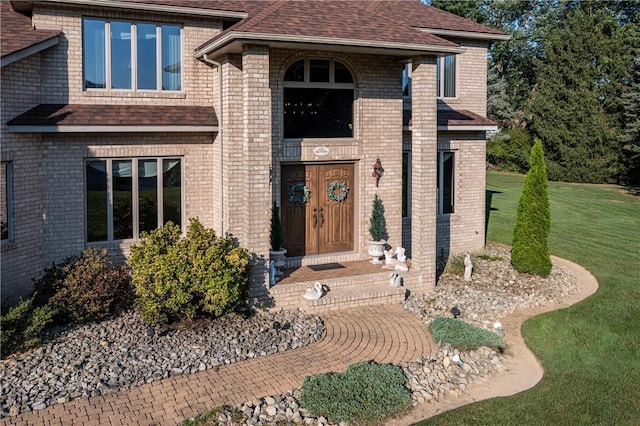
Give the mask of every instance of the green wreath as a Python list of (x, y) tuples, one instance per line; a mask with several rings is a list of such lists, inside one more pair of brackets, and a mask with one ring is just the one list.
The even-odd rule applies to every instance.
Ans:
[(298, 182), (297, 183), (293, 183), (289, 185), (288, 194), (288, 202), (298, 204), (303, 204), (309, 201), (310, 197), (310, 189), (304, 184), (306, 183)]
[[(328, 197), (332, 200), (337, 202), (341, 202), (345, 200), (347, 196), (349, 191), (349, 187), (347, 186), (345, 182), (339, 181), (335, 181), (328, 185)], [(336, 190), (340, 191), (336, 194)]]

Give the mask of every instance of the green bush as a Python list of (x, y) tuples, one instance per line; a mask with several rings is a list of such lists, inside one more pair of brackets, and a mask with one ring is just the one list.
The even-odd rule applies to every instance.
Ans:
[(512, 171), (522, 173), (526, 173), (528, 166), (528, 160), (530, 151), (533, 144), (533, 139), (528, 130), (520, 128), (515, 128), (506, 130), (494, 136), (487, 141), (487, 163), (494, 166), (497, 170), (508, 171)]
[(332, 373), (309, 376), (304, 379), (301, 390), (300, 403), (302, 407), (308, 409), (311, 414), (316, 417), (323, 416), (336, 423), (344, 421), (353, 424), (365, 424), (378, 423), (391, 416), (406, 412), (411, 406), (411, 399), (409, 391), (405, 385), (406, 379), (401, 367), (390, 365), (382, 365), (367, 361), (351, 364), (344, 373)]
[(68, 323), (79, 324), (106, 318), (122, 310), (128, 309), (132, 306), (133, 296), (128, 268), (126, 265), (114, 265), (110, 260), (106, 249), (88, 248), (78, 257), (70, 257), (58, 264), (46, 269), (44, 275), (34, 283), (36, 294), (35, 303), (41, 306), (47, 304), (54, 310), (57, 321)]
[(384, 239), (386, 227), (386, 222), (384, 216), (384, 209), (381, 201), (377, 194), (375, 194), (372, 204), (372, 209), (370, 219), (370, 226), (369, 231), (373, 242), (374, 241), (380, 241)]
[(457, 255), (453, 256), (450, 256), (446, 264), (445, 271), (450, 273), (454, 275), (463, 276), (465, 269), (464, 259), (465, 255)]
[(136, 306), (145, 320), (152, 324), (194, 317), (200, 314), (206, 313), (218, 316), (229, 310), (244, 296), (248, 283), (250, 268), (250, 255), (247, 250), (239, 247), (232, 238), (217, 237), (214, 231), (204, 228), (198, 219), (191, 219), (189, 228), (185, 238), (180, 239), (180, 228), (170, 222), (163, 227), (144, 234), (141, 243), (132, 246), (128, 263), (132, 269), (132, 282), (135, 288), (136, 297)]
[(548, 245), (548, 237), (551, 226), (551, 217), (548, 190), (548, 183), (541, 140), (537, 139), (531, 151), (530, 168), (526, 176), (523, 191), (518, 204), (516, 222), (513, 232), (513, 243), (511, 253), (511, 263), (517, 271), (546, 277), (550, 274), (552, 266)]
[(271, 218), (270, 237), (270, 242), (271, 250), (276, 251), (281, 250), (283, 242), (283, 236), (281, 223), (280, 216), (280, 210), (275, 201), (274, 200), (271, 212), (272, 214)]
[(434, 340), (445, 343), (449, 343), (461, 350), (473, 350), (484, 346), (496, 348), (504, 348), (504, 342), (501, 336), (491, 331), (476, 327), (458, 319), (453, 318), (437, 317), (429, 323), (429, 327), (432, 333)]
[(3, 314), (0, 318), (0, 342), (1, 354), (3, 358), (9, 354), (35, 346), (40, 343), (40, 337), (43, 330), (53, 319), (53, 310), (48, 306), (34, 307), (33, 297), (22, 301), (12, 307), (2, 309)]

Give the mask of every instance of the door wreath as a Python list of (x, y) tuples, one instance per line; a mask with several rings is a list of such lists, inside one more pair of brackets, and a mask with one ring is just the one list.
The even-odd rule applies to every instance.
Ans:
[(335, 181), (328, 185), (328, 195), (329, 199), (337, 202), (341, 202), (345, 200), (347, 196), (349, 191), (349, 187), (347, 186), (345, 182), (339, 181)]
[(300, 182), (296, 182), (289, 185), (288, 194), (288, 202), (298, 204), (303, 204), (309, 201), (310, 197), (310, 191), (308, 187), (304, 183)]

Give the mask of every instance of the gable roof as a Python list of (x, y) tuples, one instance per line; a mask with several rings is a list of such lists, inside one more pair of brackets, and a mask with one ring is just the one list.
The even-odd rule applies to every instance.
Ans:
[(39, 52), (52, 46), (57, 44), (61, 30), (41, 29), (34, 29), (32, 26), (31, 18), (15, 11), (9, 1), (0, 1), (0, 43), (1, 59), (0, 66), (4, 66)]
[(417, 28), (432, 34), (487, 39), (504, 40), (510, 37), (496, 29), (490, 28), (459, 16), (422, 3), (418, 0), (367, 0), (367, 10), (401, 21), (412, 27)]
[(218, 131), (218, 121), (212, 106), (133, 105), (41, 104), (7, 122), (9, 132), (15, 133), (36, 132), (46, 133), (69, 132), (207, 132)]
[[(244, 42), (255, 42), (289, 44), (306, 44), (316, 46), (342, 46), (360, 50), (383, 49), (389, 53), (404, 54), (411, 52), (430, 52), (444, 54), (459, 53), (463, 51), (457, 44), (432, 34), (417, 30), (394, 17), (365, 9), (370, 3), (357, 1), (329, 0), (303, 1), (280, 0), (273, 2), (265, 2), (261, 11), (245, 19), (196, 48), (195, 57), (214, 52), (221, 53), (228, 50), (239, 51), (238, 45)], [(408, 5), (416, 2), (412, 1), (401, 2)]]

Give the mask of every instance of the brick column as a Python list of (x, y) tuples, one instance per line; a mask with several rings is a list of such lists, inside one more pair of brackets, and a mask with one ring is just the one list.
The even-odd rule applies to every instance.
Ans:
[(252, 273), (249, 297), (265, 300), (268, 295), (268, 273), (269, 251), (270, 213), (272, 196), (270, 179), (272, 129), (271, 111), (272, 97), (269, 82), (269, 50), (267, 46), (251, 45), (245, 46), (242, 56), (243, 103), (243, 113), (242, 124), (243, 130), (242, 145), (245, 161), (245, 168), (236, 172), (245, 174), (245, 186), (233, 196), (243, 198), (243, 210), (233, 213), (243, 216), (243, 244), (254, 254), (254, 265)]
[(437, 111), (436, 88), (436, 57), (413, 57), (412, 62), (412, 143), (411, 213), (412, 230), (411, 235), (411, 258), (413, 267), (419, 271), (417, 285), (419, 290), (427, 290), (435, 285), (436, 251), (436, 221), (437, 217), (436, 192), (437, 166)]

